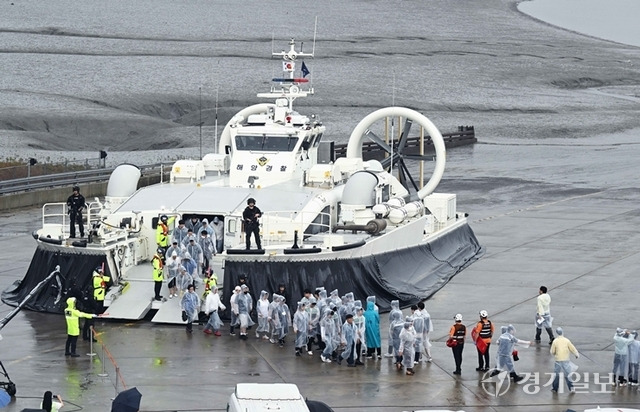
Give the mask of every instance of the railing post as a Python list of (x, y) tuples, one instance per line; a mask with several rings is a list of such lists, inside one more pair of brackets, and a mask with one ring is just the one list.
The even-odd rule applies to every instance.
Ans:
[(102, 366), (102, 373), (101, 373), (96, 376), (103, 377), (107, 377), (108, 375), (105, 371), (105, 352), (106, 354), (105, 348), (103, 343), (102, 346), (102, 356), (101, 360)]
[(97, 354), (93, 351), (94, 329), (92, 325), (90, 328), (90, 341), (89, 339), (90, 345), (90, 350), (88, 354), (87, 352), (87, 356), (93, 357)]
[(119, 377), (120, 375), (119, 368), (120, 367), (116, 366), (115, 371), (115, 380), (116, 378), (115, 385), (115, 389), (116, 397), (119, 392)]

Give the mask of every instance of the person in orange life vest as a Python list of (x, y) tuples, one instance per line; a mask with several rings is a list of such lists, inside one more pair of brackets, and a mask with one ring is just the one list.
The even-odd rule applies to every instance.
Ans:
[(154, 290), (155, 294), (154, 299), (158, 301), (162, 300), (163, 297), (160, 294), (164, 278), (164, 265), (163, 260), (164, 254), (164, 250), (159, 247), (156, 253), (152, 259), (153, 272)]
[(156, 241), (158, 247), (163, 249), (162, 257), (164, 260), (164, 255), (166, 250), (169, 246), (170, 239), (169, 232), (169, 227), (175, 219), (175, 215), (170, 218), (166, 215), (161, 215), (158, 221), (156, 229)]
[(488, 371), (489, 369), (490, 360), (489, 349), (494, 331), (494, 326), (488, 318), (488, 312), (482, 309), (479, 313), (480, 319), (471, 333), (473, 341), (475, 342), (478, 355), (478, 366), (475, 371)]
[(457, 344), (451, 348), (452, 350), (456, 367), (455, 371), (452, 373), (455, 375), (460, 375), (461, 371), (462, 355), (464, 347), (464, 343), (466, 334), (466, 326), (462, 324), (462, 315), (457, 313), (454, 317), (455, 324), (450, 328), (449, 337), (455, 340)]

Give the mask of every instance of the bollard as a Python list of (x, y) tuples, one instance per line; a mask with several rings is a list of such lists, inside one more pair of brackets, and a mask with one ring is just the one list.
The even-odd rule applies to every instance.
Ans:
[(120, 375), (119, 371), (119, 367), (116, 366), (115, 370), (116, 376), (115, 387), (116, 397), (119, 392), (119, 375)]
[(103, 377), (107, 377), (108, 375), (105, 371), (105, 360), (104, 362), (105, 354), (105, 349), (103, 343), (102, 346), (102, 351), (103, 355), (101, 359), (102, 367), (102, 373), (101, 373), (96, 376)]
[(93, 351), (93, 347), (94, 329), (92, 325), (90, 328), (90, 340), (89, 338), (90, 346), (90, 350), (88, 354), (87, 352), (87, 356), (93, 357), (97, 354)]

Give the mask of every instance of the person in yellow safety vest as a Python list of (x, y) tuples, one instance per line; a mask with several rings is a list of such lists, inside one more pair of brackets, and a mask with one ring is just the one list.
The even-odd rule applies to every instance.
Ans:
[(98, 266), (93, 273), (93, 297), (95, 304), (96, 313), (100, 314), (104, 312), (104, 302), (107, 289), (111, 282), (111, 278), (104, 275), (104, 270), (102, 266)]
[(212, 273), (211, 269), (209, 269), (205, 278), (204, 283), (204, 287), (203, 300), (206, 299), (207, 295), (215, 288), (217, 287), (217, 283), (218, 279), (217, 274), (213, 273)]
[(171, 225), (175, 219), (175, 215), (168, 219), (167, 215), (161, 215), (158, 221), (156, 232), (156, 238), (157, 246), (163, 249), (162, 257), (164, 258), (164, 252), (168, 248), (170, 240), (169, 231), (169, 225)]
[(160, 294), (164, 278), (164, 269), (163, 271), (164, 264), (163, 262), (164, 250), (158, 247), (157, 253), (152, 257), (153, 275), (154, 287), (155, 295), (154, 300), (161, 301), (163, 297)]
[(67, 306), (64, 312), (67, 326), (67, 338), (65, 346), (65, 356), (77, 357), (79, 356), (76, 352), (76, 346), (78, 337), (80, 333), (79, 322), (79, 317), (88, 318), (95, 318), (96, 315), (84, 313), (76, 309), (76, 297), (71, 297), (67, 299)]

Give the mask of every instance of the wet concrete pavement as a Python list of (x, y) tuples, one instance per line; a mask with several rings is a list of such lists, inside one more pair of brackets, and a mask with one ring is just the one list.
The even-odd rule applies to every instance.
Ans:
[[(634, 276), (640, 261), (640, 192), (636, 189), (610, 190), (555, 200), (470, 222), (487, 254), (425, 303), (434, 320), (433, 363), (416, 366), (416, 375), (411, 378), (395, 370), (390, 359), (367, 361), (365, 367), (351, 368), (321, 362), (318, 354), (295, 358), (291, 338), (283, 349), (262, 340), (242, 341), (225, 333), (222, 337), (206, 336), (197, 328), (192, 335), (186, 334), (183, 327), (158, 325), (143, 321), (133, 323), (97, 322), (99, 341), (96, 357), (65, 358), (63, 354), (66, 335), (63, 316), (22, 311), (2, 332), (0, 357), (19, 391), (8, 411), (37, 406), (39, 396), (48, 389), (61, 393), (69, 405), (64, 410), (107, 411), (117, 389), (136, 386), (143, 394), (142, 411), (204, 411), (223, 410), (236, 382), (282, 383), (295, 383), (308, 399), (323, 400), (338, 411), (445, 409), (472, 411), (559, 411), (609, 405), (633, 407), (640, 403), (640, 393), (634, 388), (615, 388), (597, 383), (606, 381), (613, 359), (612, 338), (616, 327), (640, 328), (637, 318), (637, 281)], [(453, 358), (444, 341), (454, 313), (463, 313), (465, 325), (473, 325), (479, 310), (486, 309), (497, 328), (512, 322), (520, 339), (533, 339), (533, 317), (538, 287), (543, 284), (549, 287), (555, 326), (561, 326), (583, 355), (578, 361), (580, 377), (588, 383), (575, 394), (551, 394), (549, 382), (553, 362), (547, 342), (521, 350), (516, 371), (530, 374), (525, 384), (513, 385), (495, 397), (495, 383), (483, 383), (472, 344), (465, 345), (462, 377), (453, 375)], [(22, 222), (37, 220), (39, 209), (2, 216), (4, 234), (15, 228), (13, 235), (0, 237), (3, 252), (0, 263), (0, 285), (4, 290), (14, 279), (22, 277), (35, 245)], [(109, 377), (99, 377), (103, 370), (101, 342), (105, 345), (118, 367), (124, 383), (118, 380), (112, 362), (107, 358), (104, 368)], [(88, 353), (88, 344), (80, 341), (78, 353)], [(382, 330), (388, 328), (387, 315), (382, 315)], [(11, 309), (3, 304), (2, 315)], [(536, 373), (541, 380), (535, 385)]]

